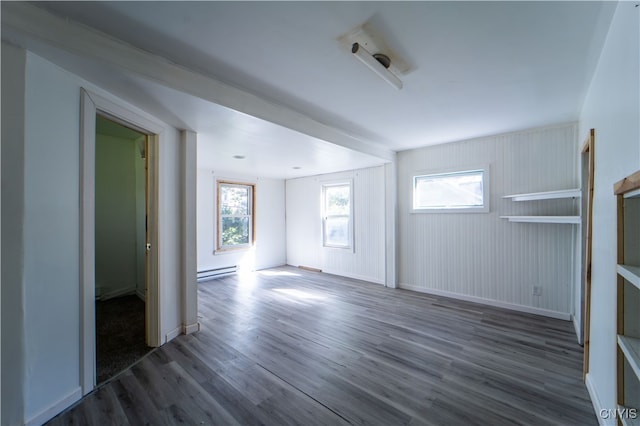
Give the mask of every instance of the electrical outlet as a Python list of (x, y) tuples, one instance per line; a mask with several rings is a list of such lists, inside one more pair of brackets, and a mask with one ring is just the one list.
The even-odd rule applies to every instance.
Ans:
[(533, 286), (533, 293), (532, 291), (533, 296), (541, 296), (542, 294), (542, 287), (540, 286)]

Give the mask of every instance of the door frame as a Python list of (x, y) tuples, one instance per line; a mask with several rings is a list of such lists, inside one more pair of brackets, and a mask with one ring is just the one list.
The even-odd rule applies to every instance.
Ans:
[(83, 396), (92, 391), (96, 385), (95, 286), (95, 161), (96, 115), (103, 116), (147, 135), (147, 177), (147, 241), (152, 247), (147, 253), (146, 278), (147, 283), (146, 296), (146, 325), (147, 345), (154, 347), (161, 346), (161, 317), (159, 271), (159, 207), (159, 145), (163, 135), (164, 128), (161, 123), (155, 122), (131, 110), (94, 93), (81, 88), (80, 111), (80, 268), (80, 309), (81, 315), (80, 375)]
[(582, 216), (582, 226), (583, 230), (582, 246), (584, 251), (582, 269), (583, 278), (582, 281), (582, 302), (581, 306), (582, 312), (581, 318), (583, 327), (582, 329), (583, 351), (583, 381), (586, 380), (586, 376), (589, 371), (590, 327), (591, 287), (592, 240), (593, 224), (593, 203), (595, 168), (595, 129), (590, 129), (589, 134), (582, 145), (580, 166), (582, 176), (587, 175), (587, 182), (582, 183), (583, 200), (586, 195), (586, 212)]

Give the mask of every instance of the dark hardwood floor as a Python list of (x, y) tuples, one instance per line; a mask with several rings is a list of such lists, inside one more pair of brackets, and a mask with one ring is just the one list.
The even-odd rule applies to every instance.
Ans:
[(572, 323), (401, 290), (388, 289), (378, 285), (287, 267), (252, 274), (228, 277), (199, 284), (199, 312), (203, 330), (193, 335), (179, 337), (158, 349), (51, 421), (50, 425), (73, 424), (146, 424), (335, 425), (360, 424), (383, 425), (592, 425), (598, 424), (585, 387), (581, 381), (582, 349), (577, 345)]

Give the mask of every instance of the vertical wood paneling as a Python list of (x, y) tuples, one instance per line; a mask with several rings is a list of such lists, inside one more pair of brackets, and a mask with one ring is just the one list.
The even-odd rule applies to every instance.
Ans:
[[(575, 225), (543, 224), (516, 224), (500, 219), (500, 215), (566, 215), (578, 213), (578, 201), (558, 200), (519, 202), (503, 199), (504, 195), (578, 187), (576, 128), (573, 124), (526, 131), (406, 151), (398, 154), (399, 182), (399, 281), (401, 287), (448, 292), (500, 302), (539, 308), (571, 314), (573, 307), (571, 297), (575, 279)], [(463, 168), (489, 162), (491, 169), (491, 213), (411, 214), (411, 180), (414, 173), (445, 168)], [(542, 286), (542, 296), (532, 296), (533, 286)]]
[(290, 180), (286, 180), (286, 263), (295, 266), (304, 266), (322, 269), (319, 248), (322, 244), (321, 233), (321, 191), (318, 177), (310, 177)]
[[(321, 269), (325, 272), (368, 280), (378, 283), (385, 283), (385, 175), (383, 166), (373, 168), (288, 180), (286, 185), (287, 209), (287, 263), (296, 266), (302, 265)], [(323, 248), (322, 243), (321, 194), (322, 183), (335, 182), (341, 179), (353, 180), (354, 226), (354, 249)]]

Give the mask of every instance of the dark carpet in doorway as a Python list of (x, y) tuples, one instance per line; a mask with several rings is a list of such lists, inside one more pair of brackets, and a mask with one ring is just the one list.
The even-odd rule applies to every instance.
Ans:
[(96, 349), (97, 371), (97, 383), (100, 384), (125, 369), (145, 355), (152, 348), (146, 347), (145, 336), (145, 303), (136, 296), (132, 295), (96, 302)]

